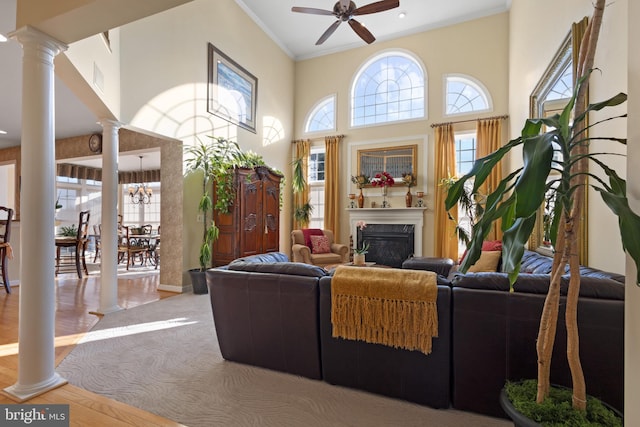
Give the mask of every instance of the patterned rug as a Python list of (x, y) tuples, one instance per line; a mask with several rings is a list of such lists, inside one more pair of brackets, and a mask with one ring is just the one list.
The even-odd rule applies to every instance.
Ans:
[(58, 373), (74, 385), (148, 411), (191, 427), (230, 426), (436, 426), (440, 427), (455, 426), (509, 426), (510, 422), (453, 410), (440, 410), (332, 385), (323, 382), (222, 360), (218, 346), (208, 295), (183, 294), (130, 309), (106, 315), (57, 368)]

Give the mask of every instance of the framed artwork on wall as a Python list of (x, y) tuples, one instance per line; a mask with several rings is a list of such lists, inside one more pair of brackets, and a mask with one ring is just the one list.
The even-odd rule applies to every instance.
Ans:
[(258, 79), (210, 43), (208, 43), (208, 76), (207, 99), (207, 111), (212, 114), (237, 125), (252, 132), (256, 133), (256, 108)]

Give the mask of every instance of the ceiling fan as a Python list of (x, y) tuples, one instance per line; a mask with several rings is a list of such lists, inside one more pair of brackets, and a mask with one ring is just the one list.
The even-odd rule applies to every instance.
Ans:
[(321, 9), (305, 7), (292, 7), (292, 11), (296, 12), (323, 15), (334, 15), (337, 19), (322, 35), (315, 44), (320, 45), (332, 35), (340, 24), (344, 21), (348, 22), (351, 27), (366, 43), (371, 44), (375, 39), (372, 33), (362, 24), (352, 17), (355, 16), (376, 13), (399, 7), (399, 0), (384, 0), (371, 3), (361, 7), (357, 7), (353, 1), (347, 0), (340, 0), (335, 3), (332, 11)]

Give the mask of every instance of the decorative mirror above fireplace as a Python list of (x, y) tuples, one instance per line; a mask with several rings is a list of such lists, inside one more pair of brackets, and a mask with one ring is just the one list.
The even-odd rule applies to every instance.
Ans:
[(404, 174), (410, 173), (417, 174), (416, 168), (417, 162), (417, 145), (406, 145), (386, 148), (364, 149), (358, 150), (357, 154), (358, 166), (357, 164), (358, 175), (365, 175), (372, 177), (379, 173), (385, 171), (391, 174), (394, 179), (401, 179)]

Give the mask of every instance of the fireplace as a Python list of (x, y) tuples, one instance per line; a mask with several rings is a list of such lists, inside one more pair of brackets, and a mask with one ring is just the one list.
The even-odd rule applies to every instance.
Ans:
[(411, 224), (369, 224), (362, 230), (358, 229), (357, 233), (357, 246), (361, 248), (365, 242), (369, 244), (368, 254), (366, 256), (366, 261), (386, 265), (392, 267), (400, 268), (405, 260), (414, 254), (414, 240), (415, 226)]
[[(389, 234), (384, 238), (389, 238), (389, 244), (383, 244), (377, 237), (375, 242), (368, 237), (364, 238), (370, 243), (369, 253), (365, 256), (367, 261), (393, 266), (401, 266), (402, 261), (412, 254), (416, 256), (422, 256), (423, 244), (423, 228), (425, 207), (413, 207), (411, 208), (351, 208), (347, 209), (349, 213), (351, 235), (354, 245), (361, 247), (360, 233), (356, 224), (360, 221), (364, 221), (367, 225), (364, 231), (378, 234), (383, 233)], [(400, 251), (399, 246), (404, 247), (399, 254), (389, 253), (393, 251)], [(382, 258), (378, 258), (376, 251), (380, 252)], [(381, 228), (383, 226), (391, 226)]]

